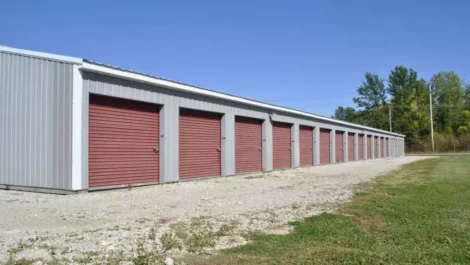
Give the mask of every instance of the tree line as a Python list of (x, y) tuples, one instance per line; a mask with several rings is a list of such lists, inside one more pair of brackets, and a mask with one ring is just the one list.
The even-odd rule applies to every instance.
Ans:
[(365, 79), (357, 89), (357, 96), (353, 98), (356, 108), (339, 106), (335, 111), (334, 118), (341, 120), (373, 127), (389, 131), (389, 115), (391, 111), (392, 131), (398, 133), (406, 135), (405, 142), (407, 151), (423, 152), (430, 151), (431, 147), (430, 134), (430, 114), (429, 85), (431, 85), (432, 104), (436, 151), (470, 151), (470, 85), (465, 83), (463, 79), (456, 73), (443, 71), (433, 75), (430, 80), (421, 79), (415, 70), (401, 66), (396, 66), (390, 73), (387, 79), (383, 78), (376, 74), (367, 72), (364, 77)]

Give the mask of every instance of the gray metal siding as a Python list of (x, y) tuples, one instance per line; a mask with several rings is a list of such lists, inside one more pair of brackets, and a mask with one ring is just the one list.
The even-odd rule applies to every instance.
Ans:
[(4, 52), (0, 52), (0, 115), (1, 119), (0, 134), (0, 184), (61, 189), (70, 189), (71, 185), (72, 105), (72, 78), (73, 65), (66, 63), (53, 61)]
[[(174, 132), (178, 132), (178, 119), (176, 113), (179, 108), (187, 108), (220, 113), (224, 115), (222, 133), (222, 176), (235, 175), (234, 142), (234, 116), (241, 116), (260, 119), (264, 120), (263, 125), (263, 169), (268, 171), (272, 170), (272, 126), (271, 122), (276, 121), (294, 124), (292, 132), (293, 137), (292, 150), (292, 164), (295, 168), (299, 163), (298, 126), (303, 125), (315, 127), (315, 166), (319, 163), (318, 128), (330, 129), (333, 134), (335, 130), (384, 137), (388, 134), (371, 132), (321, 121), (314, 118), (307, 118), (282, 112), (274, 112), (270, 110), (195, 94), (188, 93), (114, 77), (84, 71), (83, 75), (84, 97), (88, 99), (88, 93), (97, 94), (160, 104), (164, 107), (161, 128), (161, 146), (162, 154), (160, 162), (161, 174), (160, 178), (162, 182), (178, 181), (178, 136)], [(87, 115), (88, 104), (84, 98), (83, 114), (84, 118), (84, 145), (88, 145), (86, 138), (88, 113)], [(334, 137), (331, 137), (331, 160), (334, 164)], [(84, 178), (88, 178), (88, 168), (84, 168)], [(86, 151), (83, 159), (88, 160)], [(170, 112), (166, 113), (165, 109)]]

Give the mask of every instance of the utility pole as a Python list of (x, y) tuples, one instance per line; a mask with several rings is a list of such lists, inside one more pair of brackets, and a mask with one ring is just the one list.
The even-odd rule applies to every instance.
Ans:
[(390, 132), (392, 132), (392, 117), (391, 119), (392, 115), (391, 117), (391, 111), (392, 107), (393, 106), (389, 105), (389, 122)]
[(429, 92), (430, 108), (430, 116), (431, 132), (432, 149), (433, 153), (434, 151), (434, 138), (433, 127), (433, 123), (432, 106), (432, 86), (433, 85), (429, 84)]

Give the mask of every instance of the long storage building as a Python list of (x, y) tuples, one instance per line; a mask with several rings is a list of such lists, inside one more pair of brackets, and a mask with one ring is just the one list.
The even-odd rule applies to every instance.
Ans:
[(337, 120), (313, 114), (185, 84), (82, 59), (0, 46), (0, 188), (62, 193), (181, 181), (199, 178), (228, 176), (250, 172), (270, 171), (278, 169), (315, 166), (389, 157), (404, 156), (404, 135)]

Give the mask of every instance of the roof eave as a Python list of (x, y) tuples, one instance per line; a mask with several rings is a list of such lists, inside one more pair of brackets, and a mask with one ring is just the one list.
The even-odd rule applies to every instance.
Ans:
[(0, 51), (8, 52), (9, 53), (16, 54), (33, 57), (45, 59), (55, 61), (70, 63), (75, 64), (79, 64), (79, 65), (83, 63), (83, 59), (81, 58), (72, 57), (53, 54), (20, 49), (10, 47), (6, 46), (0, 46)]

